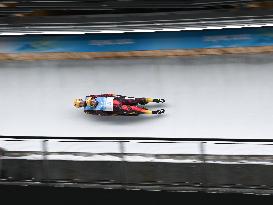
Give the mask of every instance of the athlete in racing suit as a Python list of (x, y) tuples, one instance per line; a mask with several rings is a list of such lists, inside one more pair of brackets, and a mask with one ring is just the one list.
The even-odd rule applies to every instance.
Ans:
[(162, 109), (154, 111), (149, 110), (142, 106), (150, 102), (163, 103), (166, 101), (163, 99), (141, 98), (136, 98), (123, 96), (119, 95), (109, 94), (102, 94), (100, 95), (92, 95), (86, 96), (85, 100), (80, 99), (76, 99), (74, 102), (74, 106), (78, 108), (83, 107), (85, 113), (97, 115), (128, 115), (151, 114), (161, 114), (166, 110)]

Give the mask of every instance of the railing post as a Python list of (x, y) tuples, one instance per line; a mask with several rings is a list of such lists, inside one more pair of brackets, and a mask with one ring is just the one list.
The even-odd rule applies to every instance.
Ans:
[(43, 168), (42, 172), (42, 176), (43, 180), (47, 180), (48, 178), (48, 166), (47, 159), (48, 161), (47, 156), (48, 149), (47, 144), (48, 140), (43, 140), (42, 143), (42, 170)]
[(2, 151), (0, 147), (0, 180), (2, 177), (2, 157), (4, 154), (4, 150)]
[(205, 191), (206, 191), (207, 185), (207, 175), (206, 171), (207, 173), (206, 164), (207, 166), (206, 157), (206, 152), (205, 148), (206, 142), (200, 142), (200, 161), (201, 159), (200, 172), (201, 172), (200, 175), (202, 186), (204, 190)]
[(119, 144), (120, 151), (121, 157), (121, 172), (120, 170), (121, 177), (121, 181), (123, 185), (124, 188), (126, 188), (127, 182), (127, 171), (125, 158), (124, 153), (125, 155), (125, 149), (124, 142), (120, 141)]

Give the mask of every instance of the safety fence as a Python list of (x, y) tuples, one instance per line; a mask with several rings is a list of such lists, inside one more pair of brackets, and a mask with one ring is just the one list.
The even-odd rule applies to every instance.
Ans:
[[(122, 160), (129, 161), (154, 161), (177, 162), (183, 162), (183, 160), (195, 159), (191, 162), (195, 162), (200, 159), (199, 156), (205, 155), (209, 162), (213, 158), (209, 156), (229, 156), (230, 159), (233, 156), (254, 156), (261, 157), (273, 155), (273, 151), (272, 148), (273, 142), (268, 141), (242, 140), (233, 141), (228, 139), (223, 140), (215, 139), (210, 139), (210, 141), (199, 139), (181, 139), (167, 138), (163, 139), (157, 138), (150, 138), (142, 140), (142, 138), (128, 138), (124, 140), (121, 138), (101, 138), (95, 139), (85, 138), (79, 139), (57, 138), (53, 139), (47, 138), (18, 139), (18, 138), (0, 138), (0, 147), (2, 150), (2, 156), (6, 158), (40, 159), (46, 158), (59, 160), (84, 160), (88, 161), (93, 160), (101, 160), (118, 161)], [(250, 162), (254, 158), (249, 158)]]
[(250, 192), (273, 193), (272, 165), (273, 161), (273, 142), (269, 140), (250, 140), (234, 141), (226, 139), (219, 140), (215, 139), (191, 139), (149, 139), (97, 138), (75, 139), (61, 138), (47, 139), (43, 138), (21, 139), (17, 138), (0, 138), (1, 151), (0, 164), (0, 183), (14, 183), (35, 185), (44, 183), (65, 186), (102, 187), (115, 188), (125, 187), (141, 189), (193, 190), (200, 189), (213, 190)]

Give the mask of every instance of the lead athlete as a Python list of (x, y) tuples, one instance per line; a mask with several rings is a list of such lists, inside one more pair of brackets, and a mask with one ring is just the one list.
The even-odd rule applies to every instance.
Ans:
[(165, 101), (164, 99), (142, 98), (126, 97), (126, 96), (110, 94), (102, 94), (100, 95), (92, 95), (86, 96), (85, 100), (81, 99), (75, 99), (74, 102), (74, 106), (77, 108), (84, 108), (84, 112), (88, 114), (101, 115), (131, 115), (135, 116), (141, 114), (161, 114), (165, 112), (165, 110), (163, 109), (152, 111), (144, 107), (144, 105), (145, 105), (152, 102), (159, 103), (164, 103)]

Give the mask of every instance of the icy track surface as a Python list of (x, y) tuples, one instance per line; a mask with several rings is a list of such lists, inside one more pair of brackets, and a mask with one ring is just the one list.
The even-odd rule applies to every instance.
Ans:
[[(6, 62), (0, 62), (0, 135), (61, 136), (88, 136), (105, 137), (110, 136), (125, 137), (170, 137), (203, 138), (273, 138), (273, 60), (272, 55), (229, 56), (218, 56), (185, 58), (106, 60), (60, 61)], [(116, 116), (110, 117), (86, 115), (83, 111), (72, 107), (73, 98), (82, 97), (89, 94), (99, 94), (101, 93), (113, 93), (139, 97), (165, 98), (167, 103), (159, 107), (149, 106), (153, 109), (166, 108), (166, 114), (159, 116), (118, 117)]]

